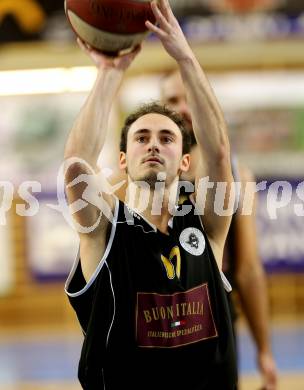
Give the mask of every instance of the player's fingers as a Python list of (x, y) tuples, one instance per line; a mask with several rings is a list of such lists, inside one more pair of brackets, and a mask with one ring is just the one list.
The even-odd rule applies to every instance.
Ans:
[(152, 32), (153, 32), (159, 36), (161, 38), (165, 38), (167, 37), (167, 33), (165, 32), (161, 29), (153, 24), (149, 21), (146, 21), (145, 24), (148, 29)]
[(129, 51), (119, 56), (122, 57), (123, 57), (132, 59), (136, 57), (141, 50), (142, 49), (142, 45), (141, 43), (137, 45), (132, 48), (131, 51)]
[(170, 5), (169, 1), (167, 0), (160, 0), (160, 6), (163, 12), (166, 16), (167, 20), (169, 20), (169, 18), (175, 18), (175, 16)]
[(136, 55), (141, 51), (142, 47), (142, 43), (140, 43), (136, 45), (132, 50), (132, 52)]
[(161, 28), (166, 31), (169, 32), (171, 28), (170, 24), (162, 13), (158, 7), (157, 3), (154, 0), (151, 4), (151, 8), (156, 19)]
[(87, 51), (87, 48), (84, 42), (78, 37), (77, 39), (77, 43), (79, 46), (83, 51)]
[(126, 54), (127, 58), (132, 61), (138, 54), (141, 50), (142, 49), (142, 45), (140, 44), (138, 45), (136, 45), (130, 52)]
[(79, 38), (77, 38), (77, 42), (82, 50), (83, 50), (88, 53), (98, 53), (98, 51), (92, 48), (90, 45)]
[(163, 0), (161, 0), (157, 2), (158, 6), (160, 9), (162, 13), (168, 21), (169, 16), (168, 9), (165, 4)]

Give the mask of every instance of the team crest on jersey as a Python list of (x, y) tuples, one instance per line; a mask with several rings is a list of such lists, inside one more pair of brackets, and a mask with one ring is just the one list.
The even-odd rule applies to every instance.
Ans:
[(203, 234), (199, 229), (192, 227), (184, 229), (180, 235), (179, 240), (181, 245), (186, 251), (195, 256), (199, 256), (204, 252), (206, 244), (205, 239)]

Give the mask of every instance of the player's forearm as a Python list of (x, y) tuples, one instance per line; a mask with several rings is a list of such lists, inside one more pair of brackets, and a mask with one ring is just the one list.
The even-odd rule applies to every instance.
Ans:
[(204, 72), (195, 57), (193, 56), (179, 62), (180, 71), (185, 85), (192, 115), (193, 124), (195, 135), (200, 146), (203, 150), (204, 158), (210, 159), (213, 163), (221, 159), (229, 160), (230, 149), (226, 126), (223, 114), (214, 93)]
[(123, 76), (123, 72), (112, 68), (106, 68), (99, 71), (93, 88), (78, 116), (70, 133), (65, 148), (65, 158), (74, 157), (82, 158), (91, 165), (95, 165), (106, 139), (109, 118), (114, 98), (117, 92)]
[(258, 350), (260, 353), (269, 352), (271, 350), (268, 321), (269, 321), (268, 312), (268, 299), (267, 290), (264, 272), (261, 268), (253, 269), (245, 275), (237, 276), (237, 282), (242, 308), (249, 325)]

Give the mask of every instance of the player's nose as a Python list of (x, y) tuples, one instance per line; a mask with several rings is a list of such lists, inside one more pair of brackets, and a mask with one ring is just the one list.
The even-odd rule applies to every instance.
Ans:
[(184, 99), (182, 100), (180, 100), (177, 110), (180, 114), (188, 119), (191, 117), (190, 110), (186, 100)]
[(148, 149), (149, 153), (159, 153), (159, 145), (155, 142), (151, 142), (149, 145)]

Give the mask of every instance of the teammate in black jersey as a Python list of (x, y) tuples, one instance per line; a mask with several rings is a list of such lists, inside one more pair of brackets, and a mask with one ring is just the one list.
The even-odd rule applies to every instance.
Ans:
[[(82, 47), (91, 57), (99, 70), (96, 82), (68, 137), (65, 150), (67, 193), (80, 238), (80, 251), (66, 284), (66, 291), (75, 310), (84, 334), (84, 339), (79, 366), (79, 379), (83, 388), (90, 390), (144, 389), (233, 390), (236, 385), (236, 363), (231, 320), (226, 293), (232, 289), (221, 271), (223, 250), (233, 210), (233, 180), (231, 171), (229, 143), (224, 118), (208, 81), (185, 38), (167, 0), (161, 0), (158, 7), (153, 1), (152, 9), (159, 26), (146, 22), (147, 27), (158, 36), (168, 54), (176, 61), (183, 79), (192, 113), (195, 134), (202, 157), (197, 179), (202, 179), (207, 172), (210, 188), (196, 187), (193, 196), (182, 205), (177, 205), (179, 176), (190, 166), (189, 146), (181, 117), (161, 106), (154, 104), (145, 106), (126, 120), (122, 133), (120, 160), (120, 168), (127, 171), (129, 184), (126, 202), (122, 203), (113, 196), (101, 174), (93, 175), (92, 170), (97, 170), (97, 160), (107, 137), (111, 136), (107, 130), (110, 111), (124, 73), (140, 49), (120, 57), (108, 58), (80, 42)], [(218, 182), (225, 182), (221, 191), (216, 191)]]

